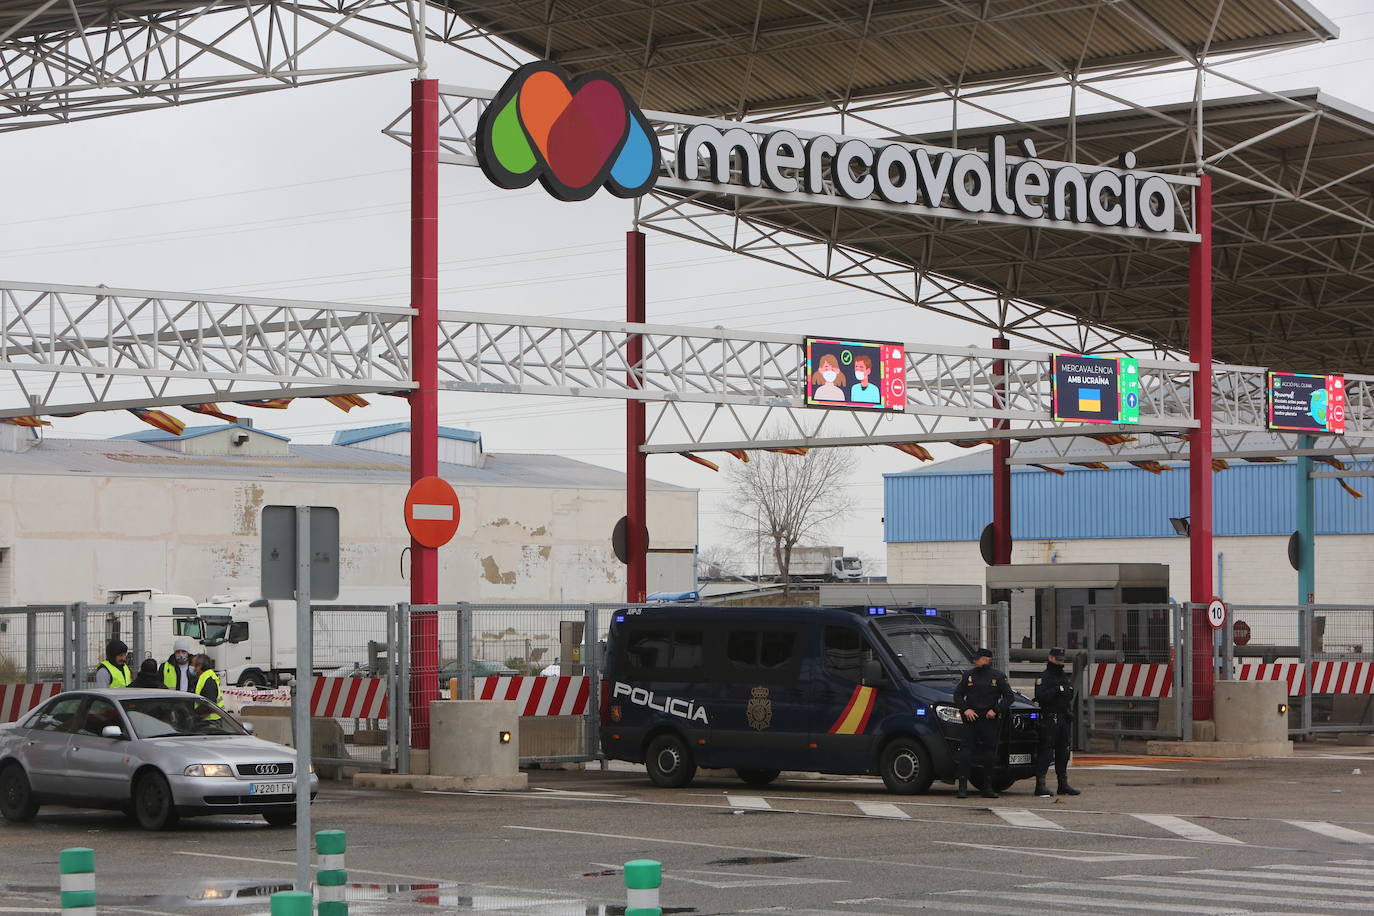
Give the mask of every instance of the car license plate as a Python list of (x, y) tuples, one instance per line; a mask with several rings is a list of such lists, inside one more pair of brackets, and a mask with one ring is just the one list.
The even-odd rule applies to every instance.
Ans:
[(1009, 756), (1009, 765), (1015, 766), (1018, 765), (1029, 765), (1032, 761), (1032, 754), (1013, 754)]
[(271, 783), (258, 783), (250, 784), (249, 795), (282, 795), (293, 794), (295, 790), (295, 786), (294, 782), (275, 782)]

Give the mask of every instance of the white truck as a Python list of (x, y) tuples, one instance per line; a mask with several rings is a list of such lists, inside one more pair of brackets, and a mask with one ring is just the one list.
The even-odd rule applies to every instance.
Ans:
[[(796, 580), (827, 581), (852, 581), (864, 579), (865, 574), (862, 561), (859, 557), (844, 555), (844, 548), (840, 546), (799, 546), (793, 548), (790, 558), (789, 575)], [(774, 563), (772, 575), (781, 575)]]

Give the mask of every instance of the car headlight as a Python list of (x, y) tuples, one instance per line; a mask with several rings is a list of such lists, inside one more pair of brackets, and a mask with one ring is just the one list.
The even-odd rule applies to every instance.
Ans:
[(230, 778), (234, 775), (230, 766), (225, 764), (196, 764), (185, 767), (184, 776), (197, 777)]
[(936, 711), (938, 718), (945, 722), (958, 725), (961, 721), (961, 715), (957, 708), (950, 706), (937, 706)]

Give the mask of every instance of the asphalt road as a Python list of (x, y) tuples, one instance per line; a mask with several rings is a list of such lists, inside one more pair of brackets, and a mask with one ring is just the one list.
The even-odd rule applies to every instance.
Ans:
[[(347, 830), (351, 912), (360, 916), (414, 916), (478, 910), (503, 914), (619, 914), (625, 900), (619, 865), (634, 858), (654, 858), (664, 863), (663, 905), (669, 913), (899, 914), (912, 912), (1010, 914), (1052, 911), (1063, 916), (1169, 912), (1178, 914), (1355, 913), (1374, 910), (1374, 751), (1323, 745), (1290, 759), (1203, 762), (1138, 758), (1084, 758), (1072, 773), (1084, 796), (1056, 801), (1033, 798), (1024, 782), (998, 800), (958, 800), (940, 783), (928, 796), (893, 796), (869, 779), (785, 779), (761, 790), (724, 777), (701, 777), (687, 790), (656, 790), (636, 771), (531, 771), (529, 790), (509, 793), (394, 793), (327, 784), (315, 807), (316, 826)], [(268, 828), (258, 819), (191, 819), (170, 833), (146, 834), (115, 814), (52, 808), (30, 825), (0, 824), (0, 914), (57, 913), (57, 852), (72, 845), (95, 848), (101, 914), (268, 914), (270, 893), (291, 887), (294, 832)]]

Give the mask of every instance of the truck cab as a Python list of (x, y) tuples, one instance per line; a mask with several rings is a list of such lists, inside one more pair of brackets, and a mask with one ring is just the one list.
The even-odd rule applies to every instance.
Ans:
[[(958, 751), (967, 731), (951, 699), (961, 673), (971, 666), (972, 649), (950, 621), (929, 612), (880, 608), (736, 608), (672, 605), (618, 610), (610, 624), (601, 706), (601, 744), (608, 758), (645, 763), (651, 780), (664, 788), (688, 785), (698, 766), (734, 769), (747, 784), (764, 785), (784, 770), (880, 775), (890, 791), (903, 794), (926, 792), (934, 780), (953, 781)], [(993, 784), (998, 791), (1035, 774), (1037, 707), (1019, 693), (1003, 723)]]

